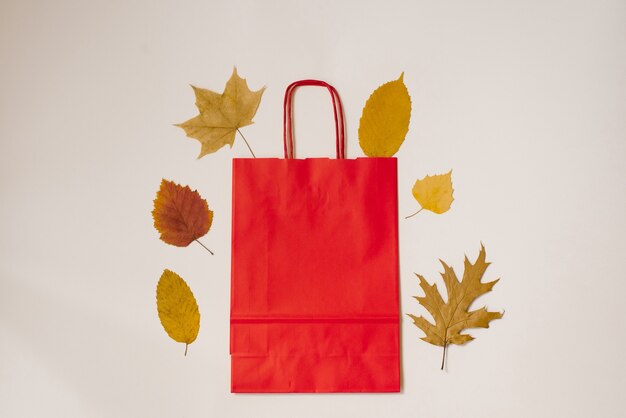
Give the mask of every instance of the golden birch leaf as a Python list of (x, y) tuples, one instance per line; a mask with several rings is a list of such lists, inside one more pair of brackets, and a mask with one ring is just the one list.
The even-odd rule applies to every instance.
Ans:
[(228, 81), (222, 94), (205, 89), (192, 86), (196, 99), (196, 105), (199, 111), (199, 115), (185, 122), (176, 125), (184, 130), (187, 136), (198, 140), (201, 144), (201, 150), (198, 158), (215, 152), (225, 145), (233, 146), (236, 132), (240, 128), (252, 124), (252, 120), (259, 106), (265, 87), (255, 91), (250, 90), (245, 79), (240, 78), (235, 67), (232, 74)]
[(453, 344), (461, 345), (474, 339), (471, 335), (462, 333), (467, 328), (489, 328), (489, 321), (502, 318), (503, 313), (487, 311), (486, 306), (470, 311), (471, 304), (480, 296), (490, 291), (499, 280), (483, 283), (481, 279), (490, 263), (486, 262), (486, 251), (482, 244), (480, 252), (474, 265), (465, 256), (463, 277), (460, 283), (453, 269), (440, 259), (445, 272), (441, 273), (445, 285), (448, 297), (446, 303), (437, 288), (436, 284), (430, 285), (423, 276), (417, 274), (424, 296), (416, 296), (415, 299), (430, 313), (434, 320), (434, 325), (422, 316), (407, 315), (413, 319), (415, 325), (423, 331), (426, 336), (421, 339), (431, 344), (443, 347), (442, 370), (444, 366), (447, 345)]
[(376, 89), (369, 97), (363, 109), (358, 132), (360, 146), (365, 154), (370, 157), (391, 157), (398, 151), (406, 136), (408, 130), (411, 112), (411, 100), (407, 89), (403, 81), (403, 72), (398, 79), (384, 84)]
[(447, 212), (450, 208), (453, 201), (453, 190), (451, 176), (451, 171), (445, 174), (429, 176), (428, 175), (424, 178), (415, 182), (412, 191), (413, 196), (423, 208), (411, 215), (407, 216), (407, 218), (412, 216), (424, 209), (440, 214)]
[[(198, 239), (206, 234), (212, 225), (213, 211), (209, 209), (207, 202), (195, 190), (191, 190), (188, 186), (182, 186), (171, 181), (163, 179), (157, 193), (152, 214), (154, 221), (154, 226), (160, 234), (160, 239), (168, 244), (181, 247), (185, 247), (195, 240), (204, 247)], [(205, 247), (212, 255), (211, 250)]]
[(174, 272), (166, 269), (161, 276), (157, 286), (157, 293), (156, 291), (158, 313), (161, 324), (169, 336), (174, 340), (181, 343), (185, 343), (185, 356), (187, 352), (188, 345), (194, 342), (199, 332), (200, 320), (200, 313), (194, 295), (184, 280)]

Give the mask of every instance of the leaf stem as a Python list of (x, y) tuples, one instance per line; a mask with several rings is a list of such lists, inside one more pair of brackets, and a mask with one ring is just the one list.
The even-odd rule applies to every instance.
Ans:
[(208, 251), (211, 255), (214, 255), (214, 253), (207, 247), (201, 242), (197, 239), (195, 239), (195, 241)]
[(188, 343), (186, 343), (185, 348), (184, 356), (188, 355), (187, 354), (188, 348)]
[(254, 158), (256, 158), (256, 156), (250, 146), (246, 139), (239, 129), (238, 127), (237, 130), (237, 131), (240, 135), (244, 141), (251, 153)]
[(443, 355), (442, 359), (441, 370), (444, 370), (445, 361), (446, 359), (447, 343), (444, 343), (443, 350)]
[(407, 219), (416, 215), (421, 212), (424, 208), (423, 207), (421, 208), (417, 211), (414, 213), (410, 215), (405, 217), (405, 219)]

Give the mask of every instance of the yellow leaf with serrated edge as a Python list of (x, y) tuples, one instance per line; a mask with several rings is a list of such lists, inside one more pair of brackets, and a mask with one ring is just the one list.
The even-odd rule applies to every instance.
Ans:
[(196, 300), (191, 290), (186, 283), (179, 275), (172, 271), (165, 269), (161, 276), (157, 286), (157, 308), (160, 321), (167, 334), (174, 340), (181, 343), (185, 343), (185, 356), (187, 353), (188, 345), (194, 342), (199, 332), (200, 318), (200, 314)]
[(257, 91), (251, 91), (248, 87), (246, 80), (239, 76), (235, 67), (232, 74), (228, 81), (222, 94), (205, 89), (192, 86), (196, 99), (196, 105), (199, 111), (199, 115), (183, 123), (175, 125), (184, 130), (187, 136), (198, 140), (201, 144), (201, 151), (198, 158), (215, 152), (225, 145), (232, 147), (236, 133), (239, 128), (252, 124), (252, 120), (259, 106), (265, 87)]
[(414, 197), (423, 208), (419, 210), (425, 209), (438, 214), (441, 214), (449, 210), (453, 201), (453, 190), (451, 176), (451, 171), (445, 174), (429, 176), (415, 182), (412, 191)]
[(398, 79), (384, 84), (376, 89), (369, 97), (363, 109), (358, 132), (360, 146), (365, 154), (370, 157), (391, 157), (398, 151), (406, 136), (408, 130), (411, 112), (411, 100), (407, 89), (403, 81), (403, 72)]
[(442, 370), (444, 366), (447, 345), (454, 344), (461, 345), (474, 339), (471, 335), (461, 333), (465, 328), (489, 328), (489, 321), (502, 318), (503, 313), (487, 311), (486, 306), (469, 312), (470, 305), (480, 296), (490, 291), (499, 280), (483, 283), (482, 278), (490, 263), (486, 262), (486, 251), (482, 244), (480, 252), (474, 265), (465, 256), (464, 265), (464, 273), (460, 283), (454, 270), (441, 260), (444, 270), (441, 274), (447, 291), (448, 299), (445, 303), (435, 284), (430, 285), (423, 276), (417, 274), (424, 296), (416, 296), (415, 299), (430, 313), (434, 320), (434, 325), (422, 316), (407, 315), (413, 319), (415, 325), (425, 333), (424, 341), (444, 348), (442, 364)]

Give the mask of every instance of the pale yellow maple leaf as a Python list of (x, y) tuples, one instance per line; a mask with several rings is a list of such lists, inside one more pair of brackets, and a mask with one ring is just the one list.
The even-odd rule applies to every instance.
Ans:
[[(239, 128), (252, 124), (255, 115), (260, 103), (265, 87), (253, 92), (248, 87), (246, 80), (239, 76), (235, 67), (222, 95), (210, 90), (192, 86), (196, 99), (196, 105), (199, 111), (199, 115), (183, 123), (175, 125), (184, 129), (187, 136), (198, 140), (201, 144), (201, 150), (198, 158), (215, 152), (225, 145), (232, 147), (237, 131), (241, 134)], [(251, 148), (242, 134), (243, 139), (254, 156)]]

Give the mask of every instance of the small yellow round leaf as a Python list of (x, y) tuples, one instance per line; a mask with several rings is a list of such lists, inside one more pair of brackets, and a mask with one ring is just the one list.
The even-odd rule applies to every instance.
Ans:
[(414, 197), (423, 208), (438, 214), (442, 214), (450, 209), (453, 198), (453, 190), (451, 176), (451, 171), (445, 174), (429, 176), (415, 182), (412, 191)]

